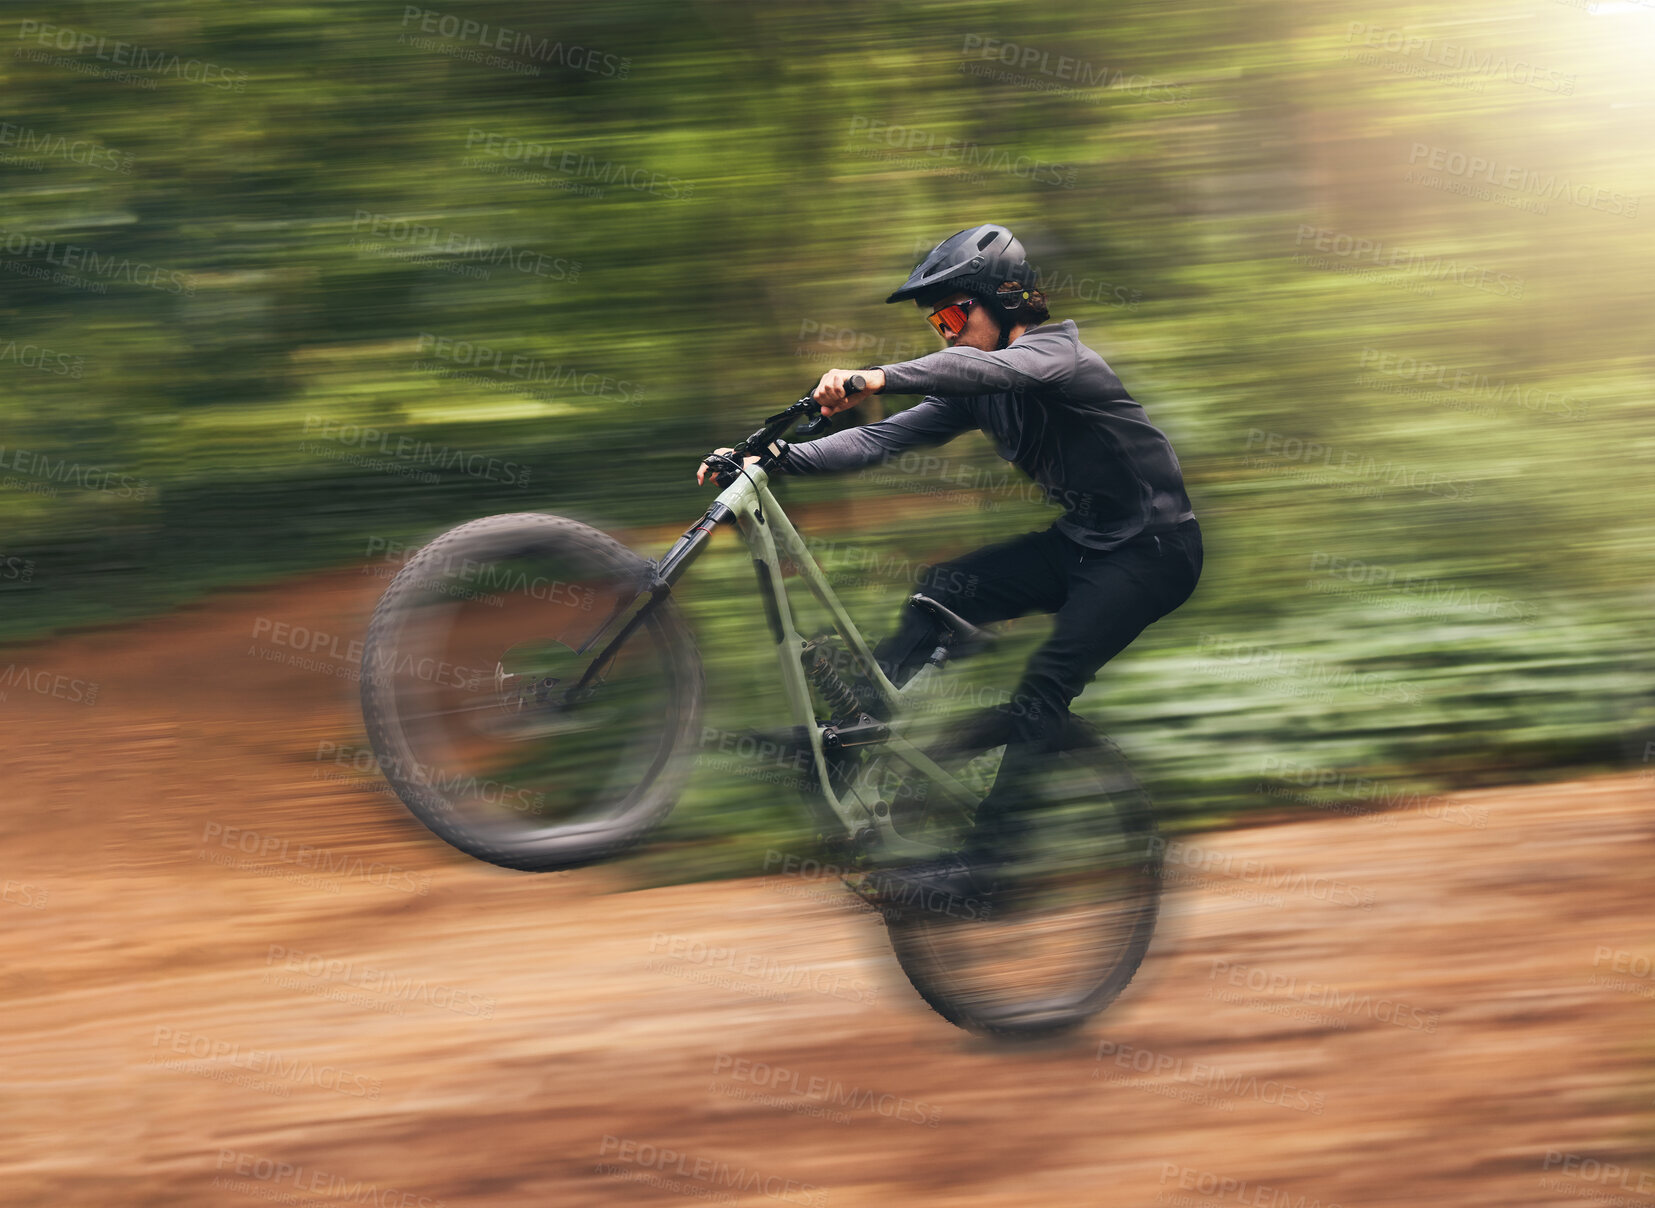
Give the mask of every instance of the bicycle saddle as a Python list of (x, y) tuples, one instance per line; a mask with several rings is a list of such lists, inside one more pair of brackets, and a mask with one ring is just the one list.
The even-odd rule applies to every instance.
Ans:
[(950, 644), (956, 653), (965, 653), (982, 649), (992, 644), (998, 635), (988, 630), (975, 626), (938, 601), (923, 594), (915, 593), (909, 597), (908, 604), (927, 614), (953, 635)]

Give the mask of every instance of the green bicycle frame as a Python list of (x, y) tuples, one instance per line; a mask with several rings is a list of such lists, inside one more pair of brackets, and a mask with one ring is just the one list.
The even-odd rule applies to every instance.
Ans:
[(902, 703), (938, 671), (931, 663), (922, 668), (903, 689), (896, 688), (878, 665), (870, 649), (798, 533), (768, 489), (768, 474), (755, 464), (721, 493), (708, 515), (715, 524), (733, 518), (751, 554), (771, 636), (775, 642), (785, 693), (797, 726), (808, 736), (817, 780), (825, 801), (854, 839), (872, 828), (882, 849), (898, 856), (921, 858), (938, 853), (938, 847), (904, 838), (893, 829), (889, 811), (881, 802), (870, 808), (860, 800), (847, 800), (834, 791), (824, 754), (821, 730), (814, 713), (810, 689), (800, 656), (805, 640), (796, 628), (780, 564), (784, 557), (796, 567), (810, 592), (823, 606), (865, 675), (892, 710), (891, 734), (880, 746), (926, 779), (947, 801), (966, 809), (974, 809), (980, 799), (901, 734), (911, 723), (900, 715)]

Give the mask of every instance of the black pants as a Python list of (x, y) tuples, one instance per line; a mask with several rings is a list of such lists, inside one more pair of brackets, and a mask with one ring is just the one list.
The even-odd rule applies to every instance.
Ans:
[[(1014, 763), (1066, 743), (1069, 705), (1100, 669), (1152, 623), (1176, 609), (1192, 595), (1202, 569), (1203, 549), (1199, 526), (1193, 518), (1160, 535), (1142, 535), (1104, 554), (1084, 548), (1053, 527), (991, 545), (928, 569), (915, 589), (939, 601), (973, 624), (984, 624), (1036, 612), (1055, 613), (1055, 629), (1028, 661), (1013, 699), (972, 723), (1000, 736), (981, 740), (984, 746), (1015, 741), (1024, 749)], [(895, 684), (904, 684), (936, 648), (936, 624), (917, 609), (905, 606), (897, 632), (881, 643), (875, 655)], [(986, 845), (997, 844), (996, 832), (1009, 823), (993, 792), (978, 815), (978, 839)]]

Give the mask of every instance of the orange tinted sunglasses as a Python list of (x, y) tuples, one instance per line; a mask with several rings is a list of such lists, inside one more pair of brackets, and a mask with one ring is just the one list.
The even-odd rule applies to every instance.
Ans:
[(975, 298), (969, 298), (963, 301), (945, 306), (931, 312), (926, 317), (939, 335), (945, 337), (958, 335), (967, 324), (969, 308), (978, 304), (980, 300)]

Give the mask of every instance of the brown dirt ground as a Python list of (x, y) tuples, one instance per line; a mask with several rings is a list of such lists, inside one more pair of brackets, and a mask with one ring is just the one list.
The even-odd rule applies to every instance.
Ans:
[[(1634, 776), (1471, 794), (1455, 802), (1487, 814), (1324, 817), (1197, 838), (1174, 865), (1163, 923), (1144, 969), (1119, 1004), (1077, 1039), (1041, 1049), (1002, 1049), (954, 1030), (928, 1011), (902, 980), (876, 921), (843, 908), (839, 889), (778, 878), (619, 893), (614, 869), (537, 878), (472, 862), (419, 830), (373, 780), (316, 757), (320, 742), (351, 743), (360, 730), (349, 658), (321, 652), (313, 669), (265, 659), (260, 618), (356, 639), (385, 580), (350, 571), (215, 597), (170, 616), (6, 651), (6, 662), (101, 684), (91, 706), (48, 679), (6, 689), (0, 858), (5, 1092), (0, 1102), (0, 1200), (9, 1205), (235, 1205), (255, 1202), (569, 1206), (690, 1199), (838, 1205), (1446, 1205), (1655, 1204), (1655, 1009), (1655, 913), (1650, 909), (1651, 783)], [(673, 953), (669, 935), (796, 972), (733, 977)], [(1626, 1176), (1549, 1156), (1569, 1154), (1629, 1168)], [(1303, 872), (1316, 880), (1272, 888), (1268, 878)], [(1191, 868), (1209, 851), (1229, 869)]]

